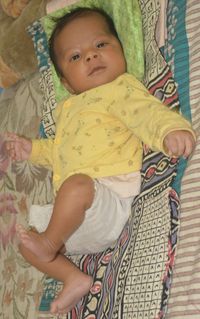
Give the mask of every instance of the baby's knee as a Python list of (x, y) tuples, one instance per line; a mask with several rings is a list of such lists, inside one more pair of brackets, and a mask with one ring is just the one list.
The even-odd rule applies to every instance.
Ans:
[(66, 179), (62, 186), (68, 185), (67, 186), (68, 190), (73, 198), (80, 202), (85, 202), (88, 206), (89, 208), (93, 200), (95, 191), (94, 184), (94, 180), (90, 177), (88, 175), (82, 174), (75, 174)]
[(93, 179), (89, 176), (88, 175), (79, 173), (80, 174), (75, 174), (70, 176), (67, 180), (70, 184), (76, 186), (76, 188), (81, 190), (84, 189), (90, 189), (94, 188), (94, 183)]

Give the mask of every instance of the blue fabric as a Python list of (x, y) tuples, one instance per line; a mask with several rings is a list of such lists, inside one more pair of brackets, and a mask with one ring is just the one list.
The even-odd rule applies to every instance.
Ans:
[(27, 28), (27, 31), (32, 38), (38, 62), (39, 71), (41, 72), (47, 70), (50, 66), (51, 64), (49, 55), (48, 42), (43, 28), (39, 20), (37, 21), (36, 21), (31, 25)]
[[(166, 61), (172, 66), (173, 75), (175, 80), (178, 85), (178, 91), (180, 104), (180, 108), (181, 112), (187, 119), (191, 121), (191, 115), (189, 93), (189, 50), (186, 31), (185, 24), (185, 20), (187, 0), (169, 0), (168, 3), (167, 19), (168, 41), (167, 41), (164, 49)], [(187, 164), (187, 160), (181, 158), (177, 168), (177, 175), (173, 183), (172, 187), (180, 194), (181, 180), (185, 170)]]
[(47, 138), (46, 134), (45, 133), (44, 127), (42, 123), (40, 123), (39, 132), (40, 137), (43, 138)]

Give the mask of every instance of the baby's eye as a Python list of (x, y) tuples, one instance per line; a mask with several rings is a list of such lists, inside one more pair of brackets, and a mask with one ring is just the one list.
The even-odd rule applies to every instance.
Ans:
[(107, 43), (105, 42), (101, 42), (97, 44), (97, 48), (101, 48), (105, 46), (106, 46)]
[(74, 55), (69, 59), (72, 61), (76, 61), (80, 59), (80, 54), (76, 54)]

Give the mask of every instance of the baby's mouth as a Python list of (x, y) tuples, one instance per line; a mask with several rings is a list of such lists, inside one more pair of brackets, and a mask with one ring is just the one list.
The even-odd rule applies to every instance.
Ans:
[(99, 67), (94, 67), (90, 72), (88, 75), (90, 76), (94, 74), (99, 73), (106, 68), (103, 66), (97, 66)]

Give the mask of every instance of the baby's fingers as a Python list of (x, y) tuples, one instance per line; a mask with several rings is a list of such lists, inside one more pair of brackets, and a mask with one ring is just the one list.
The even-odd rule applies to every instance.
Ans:
[(10, 141), (6, 141), (8, 142), (5, 142), (5, 148), (8, 155), (11, 159), (15, 160), (16, 154), (14, 143)]
[(14, 143), (10, 141), (6, 141), (5, 144), (5, 148), (8, 154), (10, 154), (10, 153), (13, 149), (14, 148), (13, 144)]
[(12, 160), (17, 161), (21, 160), (21, 154), (20, 150), (17, 146), (17, 143), (13, 141), (6, 141), (5, 143), (5, 147), (8, 155)]
[(181, 144), (180, 146), (176, 138), (172, 139), (170, 138), (166, 138), (166, 140), (165, 145), (168, 151), (168, 155), (171, 157), (178, 157), (183, 154), (184, 149), (181, 150)]
[(183, 157), (185, 158), (189, 158), (187, 157), (193, 152), (195, 145), (195, 141), (193, 137), (192, 136), (188, 136), (188, 137), (185, 141), (185, 149), (183, 153)]
[(189, 132), (187, 131), (181, 130), (179, 131), (175, 131), (168, 133), (164, 140), (164, 144), (167, 150), (168, 150), (168, 154), (171, 158), (171, 156), (178, 157), (182, 156), (185, 158), (187, 158), (192, 152), (194, 148), (195, 144), (195, 139), (193, 135)]
[(18, 136), (16, 133), (12, 132), (6, 132), (4, 135), (6, 139), (6, 140), (10, 141), (15, 140), (19, 137)]

